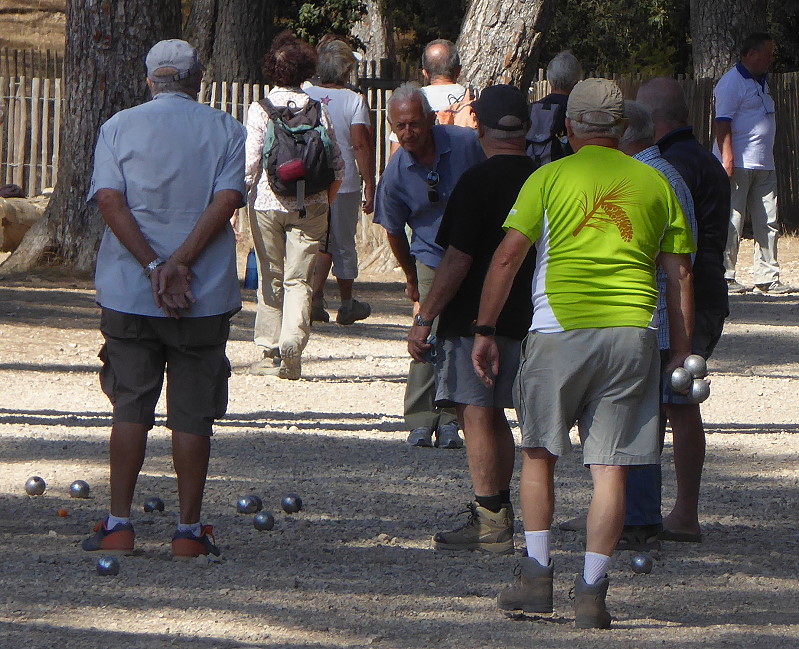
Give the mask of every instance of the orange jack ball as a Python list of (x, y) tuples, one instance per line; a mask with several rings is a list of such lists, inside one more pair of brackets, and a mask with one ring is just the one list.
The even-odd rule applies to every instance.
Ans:
[(66, 517), (70, 514), (69, 513), (66, 509), (61, 509), (60, 511), (59, 509), (58, 515), (61, 517)]

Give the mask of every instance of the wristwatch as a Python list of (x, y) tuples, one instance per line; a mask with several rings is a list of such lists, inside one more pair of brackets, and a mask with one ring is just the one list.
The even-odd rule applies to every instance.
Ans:
[(434, 321), (433, 319), (429, 320), (424, 320), (419, 312), (414, 316), (413, 321), (414, 325), (424, 327), (431, 327)]
[(166, 261), (159, 257), (156, 258), (144, 267), (144, 273), (147, 278), (149, 278), (151, 274), (157, 267), (166, 263)]
[(494, 336), (496, 332), (496, 327), (487, 325), (478, 325), (476, 321), (473, 321), (471, 325), (471, 333), (484, 336)]

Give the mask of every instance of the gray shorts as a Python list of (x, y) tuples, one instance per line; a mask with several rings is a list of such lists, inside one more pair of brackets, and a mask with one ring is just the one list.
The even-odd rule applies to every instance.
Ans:
[(330, 217), (327, 237), (320, 246), (320, 251), (330, 253), (333, 259), (332, 272), (337, 279), (355, 279), (358, 275), (358, 260), (355, 241), (356, 232), (362, 195), (360, 191), (337, 194), (335, 199), (330, 208)]
[(555, 333), (530, 333), (524, 343), (515, 394), (518, 417), (522, 431), (522, 445), (526, 448), (545, 448), (557, 457), (572, 450), (568, 430), (577, 422), (582, 443), (584, 464), (617, 465), (623, 466), (658, 463), (660, 455), (658, 425), (660, 364), (655, 330), (631, 327), (586, 329)]
[(500, 354), (499, 375), (496, 377), (494, 387), (489, 388), (479, 379), (474, 370), (471, 358), (474, 337), (450, 337), (438, 340), (436, 352), (436, 388), (435, 405), (442, 408), (453, 407), (457, 404), (472, 405), (489, 408), (513, 408), (513, 384), (518, 370), (521, 342), (502, 336), (497, 336), (496, 340)]

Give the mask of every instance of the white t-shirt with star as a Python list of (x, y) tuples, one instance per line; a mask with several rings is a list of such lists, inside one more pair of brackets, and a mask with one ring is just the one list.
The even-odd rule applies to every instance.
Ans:
[(308, 86), (303, 89), (309, 96), (325, 105), (332, 119), (338, 145), (345, 163), (345, 173), (344, 180), (340, 189), (340, 193), (359, 192), (361, 188), (361, 181), (355, 159), (350, 130), (352, 125), (360, 124), (369, 127), (371, 123), (368, 109), (364, 96), (348, 89), (342, 89), (319, 86)]

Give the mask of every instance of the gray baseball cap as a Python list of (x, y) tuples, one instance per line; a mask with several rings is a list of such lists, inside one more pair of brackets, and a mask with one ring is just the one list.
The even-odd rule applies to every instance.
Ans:
[(204, 69), (199, 60), (197, 50), (185, 41), (177, 39), (159, 41), (151, 48), (146, 58), (147, 76), (154, 81), (178, 81), (186, 78)]
[[(567, 117), (575, 121), (596, 126), (611, 126), (620, 122), (624, 117), (624, 101), (622, 93), (618, 86), (611, 81), (601, 78), (590, 78), (576, 84), (568, 97), (567, 108)], [(584, 119), (585, 114), (593, 114), (593, 120)]]

